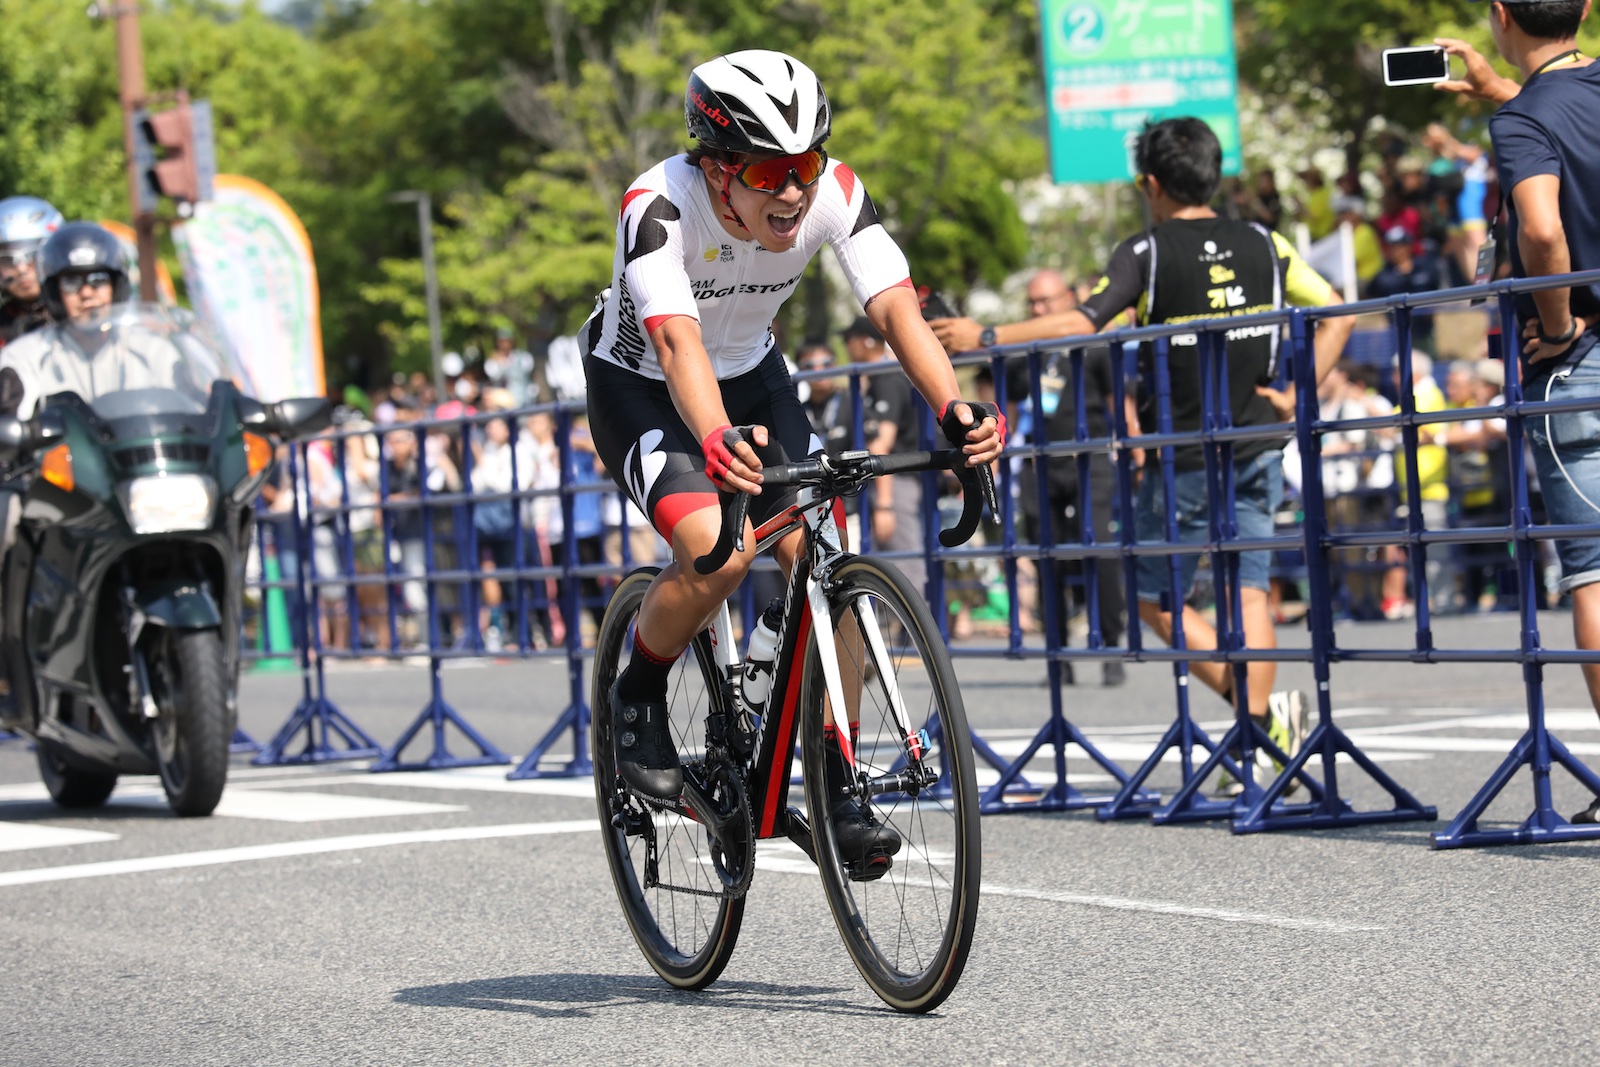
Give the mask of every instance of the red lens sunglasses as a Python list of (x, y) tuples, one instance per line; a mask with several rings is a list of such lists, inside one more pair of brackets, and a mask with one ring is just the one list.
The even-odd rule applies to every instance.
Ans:
[(719, 164), (724, 172), (734, 176), (748, 189), (774, 195), (781, 191), (787, 183), (791, 174), (802, 188), (810, 187), (818, 181), (825, 169), (828, 158), (826, 152), (819, 148), (798, 154), (781, 156), (737, 166), (725, 163)]

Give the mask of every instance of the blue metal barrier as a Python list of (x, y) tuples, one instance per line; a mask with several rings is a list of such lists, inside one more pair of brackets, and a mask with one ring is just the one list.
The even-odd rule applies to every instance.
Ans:
[[(1530, 731), (1474, 800), (1434, 842), (1439, 847), (1600, 836), (1600, 829), (1570, 826), (1550, 807), (1549, 766), (1558, 761), (1599, 796), (1600, 781), (1543, 727), (1543, 664), (1600, 662), (1600, 653), (1551, 652), (1538, 643), (1536, 545), (1560, 537), (1600, 535), (1600, 526), (1534, 526), (1527, 496), (1522, 420), (1585, 405), (1526, 402), (1512, 360), (1503, 408), (1417, 412), (1410, 388), (1399, 389), (1399, 411), (1366, 419), (1323, 422), (1316, 397), (1314, 339), (1317, 324), (1339, 313), (1391, 313), (1401, 381), (1409, 382), (1411, 312), (1490, 293), (1509, 336), (1513, 295), (1533, 285), (1500, 283), (1495, 287), (1112, 333), (965, 355), (955, 362), (991, 366), (999, 403), (1007, 404), (1005, 359), (1027, 359), (1034, 438), (1008, 449), (1000, 466), (1001, 512), (990, 532), (998, 543), (947, 550), (937, 544), (937, 508), (924, 506), (922, 549), (880, 554), (927, 567), (926, 593), (948, 638), (945, 564), (999, 559), (1011, 613), (1005, 645), (956, 644), (953, 655), (1044, 660), (1051, 715), (1016, 759), (1004, 758), (978, 734), (973, 745), (994, 776), (982, 795), (984, 812), (1094, 810), (1099, 818), (1150, 817), (1155, 823), (1229, 819), (1235, 833), (1436, 818), (1355, 745), (1333, 720), (1333, 664), (1379, 660), (1425, 663), (1479, 660), (1522, 664)], [(568, 667), (568, 704), (508, 777), (581, 776), (591, 773), (585, 691), (584, 580), (611, 580), (631, 569), (627, 507), (621, 507), (620, 555), (599, 563), (580, 554), (576, 505), (598, 494), (623, 499), (611, 483), (579, 483), (572, 424), (582, 405), (568, 404), (340, 431), (290, 452), (296, 505), (288, 523), (294, 559), (274, 583), (289, 599), (305, 697), (256, 762), (379, 757), (373, 769), (436, 768), (511, 762), (445, 700), (441, 664), (462, 657), (562, 658)], [(1111, 659), (1172, 664), (1177, 716), (1146, 761), (1130, 773), (1105, 756), (1066, 716), (1062, 693), (1066, 666)], [(1492, 416), (1508, 421), (1511, 517), (1505, 526), (1429, 528), (1423, 517), (1418, 427)], [(1521, 647), (1489, 652), (1435, 649), (1430, 624), (1429, 554), (1493, 542), (1513, 545)], [(1413, 649), (1341, 649), (1334, 630), (1342, 554), (1385, 545), (1404, 548), (1417, 604)], [(1355, 529), (1331, 522), (1321, 445), (1325, 435), (1372, 429), (1399, 430), (1405, 528)], [(393, 744), (381, 747), (327, 699), (322, 665), (332, 658), (427, 656), (431, 693), (423, 710)], [(1228, 330), (1287, 328), (1290, 376), (1298, 383), (1294, 426), (1233, 427), (1224, 336)], [(1293, 436), (1302, 460), (1301, 528), (1264, 537), (1241, 537), (1235, 495), (1234, 447)], [(1246, 639), (1239, 556), (1249, 550), (1298, 556), (1307, 587), (1307, 647), (1252, 649)], [(1114, 373), (1110, 436), (1092, 437), (1086, 415), (1085, 348), (1109, 344), (1152, 344), (1157, 432), (1135, 439), (1126, 421), (1124, 375)], [(1317, 722), (1292, 759), (1249, 715), (1248, 665), (1252, 661), (1307, 662), (1315, 677)], [(1100, 625), (1101, 569), (1082, 567), (1089, 635), (1086, 648), (1067, 648), (1058, 590), (1066, 563), (1116, 560), (1130, 615), (1126, 646), (1109, 646)], [(1208, 559), (1215, 589), (1217, 648), (1191, 650), (1185, 637), (1181, 572), (1186, 556)], [(1176, 334), (1197, 333), (1203, 422), (1195, 431), (1173, 431), (1169, 344)], [(1190, 707), (1190, 663), (1219, 664), (1232, 675), (1235, 712), (1230, 729), (1214, 739), (1196, 723)], [(1200, 446), (1210, 506), (1205, 540), (1185, 543), (1178, 537), (1176, 449)], [(1137, 566), (1147, 556), (1165, 562), (1172, 632), (1170, 648), (1147, 648), (1139, 625)], [(523, 420), (536, 414), (555, 418), (560, 484), (530, 488), (516, 456)], [(1078, 419), (1068, 439), (1049, 440), (1042, 401), (1041, 360), (1065, 350)], [(1479, 830), (1477, 819), (1524, 763), (1534, 770), (1535, 813), (1516, 830)], [(475, 441), (501, 418), (507, 422), (512, 459), (510, 492), (474, 489)], [(1053, 525), (1045, 459), (1078, 464), (1080, 536), (1061, 538)], [(478, 512), (510, 505), (514, 566), (488, 569), (479, 562)], [(1144, 477), (1161, 479), (1165, 535), (1142, 540), (1135, 529), (1135, 446), (1146, 451)], [(864, 396), (871, 376), (900, 371), (890, 362), (797, 374), (796, 381), (847, 377), (854, 446), (864, 447)], [(1045, 591), (1043, 642), (1026, 642), (1019, 623), (1019, 559), (1036, 559)], [(505, 649), (489, 649), (479, 617), (479, 590), (487, 580), (504, 584), (515, 633)], [(1110, 544), (1097, 535), (1089, 463), (1109, 456), (1120, 525)], [(1345, 758), (1389, 795), (1393, 806), (1359, 812), (1343, 796), (1335, 764)], [(420, 486), (414, 500), (395, 495), (389, 479), (391, 434), (409, 434), (416, 452)], [(558, 560), (524, 526), (524, 503), (556, 499), (564, 528)], [(1069, 781), (1067, 751), (1074, 745), (1115, 781), (1111, 791), (1086, 792)], [(387, 639), (361, 647), (365, 590), (380, 591)], [(1040, 496), (1037, 545), (1018, 535), (1014, 488)], [(430, 446), (459, 451), (461, 486), (433, 485)], [(312, 449), (332, 450), (326, 471), (337, 477), (337, 501), (313, 500)], [(329, 647), (320, 634), (325, 604), (349, 619), (350, 648)], [(1181, 777), (1176, 793), (1164, 798), (1149, 785), (1157, 766), (1175, 749)], [(1219, 768), (1243, 784), (1239, 796), (1214, 800), (1200, 791)], [(426, 591), (421, 640), (401, 640), (402, 625), (413, 622), (412, 582)], [(872, 552), (873, 493), (862, 493), (857, 549)], [(555, 648), (539, 648), (536, 633), (557, 611), (565, 630)], [(377, 488), (353, 495), (353, 471), (375, 462)], [(420, 528), (421, 562), (395, 532), (402, 519)], [(1052, 758), (1054, 782), (1030, 781), (1027, 770), (1042, 753)], [(761, 608), (748, 581), (737, 601), (747, 625)], [(428, 757), (408, 761), (403, 753), (427, 729), (434, 743)], [(446, 744), (451, 726), (478, 750), (461, 757)], [(1032, 459), (1031, 485), (1018, 485), (1010, 459)], [(920, 408), (920, 445), (934, 444), (932, 413)], [(1258, 782), (1257, 749), (1282, 769)], [(924, 504), (938, 494), (938, 477), (924, 476)], [(375, 570), (357, 558), (375, 548), (382, 560)], [(1298, 785), (1308, 799), (1291, 804), (1284, 799)], [(570, 732), (571, 758), (554, 756)], [(552, 580), (561, 586), (553, 603), (544, 591)], [(287, 750), (304, 733), (304, 751)], [(447, 635), (446, 615), (460, 620)]]

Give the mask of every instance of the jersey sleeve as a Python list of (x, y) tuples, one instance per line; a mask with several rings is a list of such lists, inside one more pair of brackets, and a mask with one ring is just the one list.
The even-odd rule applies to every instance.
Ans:
[(1306, 263), (1292, 244), (1282, 235), (1273, 230), (1271, 236), (1278, 259), (1278, 266), (1284, 285), (1284, 298), (1286, 303), (1302, 307), (1316, 307), (1327, 306), (1339, 302), (1337, 295), (1330, 284)]
[(624, 278), (646, 339), (665, 319), (682, 315), (699, 320), (698, 309), (684, 262), (681, 212), (665, 194), (636, 186), (625, 195), (619, 221), (618, 242), (624, 261)]
[[(1109, 322), (1128, 308), (1138, 306), (1148, 291), (1152, 240), (1147, 234), (1123, 241), (1114, 251), (1105, 274), (1095, 286), (1090, 296), (1079, 308), (1097, 329), (1103, 329)], [(1140, 321), (1144, 319), (1143, 308), (1140, 308)]]
[(812, 209), (827, 228), (828, 240), (858, 302), (863, 306), (880, 293), (900, 285), (910, 286), (910, 271), (905, 255), (881, 224), (876, 208), (861, 182), (849, 167), (837, 161), (831, 161)]

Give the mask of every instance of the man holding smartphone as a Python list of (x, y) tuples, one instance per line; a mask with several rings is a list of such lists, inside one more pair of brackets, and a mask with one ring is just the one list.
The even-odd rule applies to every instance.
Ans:
[[(1600, 268), (1600, 139), (1594, 136), (1594, 116), (1600, 113), (1600, 68), (1576, 46), (1577, 32), (1590, 10), (1590, 0), (1494, 0), (1489, 9), (1490, 28), (1500, 54), (1523, 74), (1522, 86), (1495, 73), (1484, 58), (1464, 42), (1442, 38), (1436, 42), (1466, 62), (1466, 78), (1439, 87), (1499, 104), (1490, 126), (1501, 187), (1508, 197), (1510, 253), (1515, 278), (1537, 278)], [(1595, 397), (1600, 408), (1600, 284), (1547, 290), (1519, 296), (1517, 304), (1525, 367), (1524, 394), (1533, 401)], [(1600, 520), (1600, 411), (1588, 410), (1528, 419), (1527, 429), (1551, 524), (1592, 524)], [(1556, 541), (1562, 568), (1561, 592), (1571, 593), (1576, 644), (1584, 650), (1600, 649), (1600, 539)], [(1592, 702), (1600, 712), (1600, 664), (1584, 664), (1583, 671)], [(1600, 823), (1600, 798), (1570, 820), (1576, 823)]]

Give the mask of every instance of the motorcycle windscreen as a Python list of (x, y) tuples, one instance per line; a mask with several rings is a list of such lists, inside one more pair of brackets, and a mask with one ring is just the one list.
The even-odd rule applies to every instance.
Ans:
[(231, 377), (226, 357), (193, 315), (183, 310), (151, 304), (117, 303), (84, 319), (54, 325), (49, 328), (49, 352), (41, 376), (52, 383), (51, 393), (75, 391), (105, 420), (165, 414), (199, 414), (205, 412), (213, 382)]

